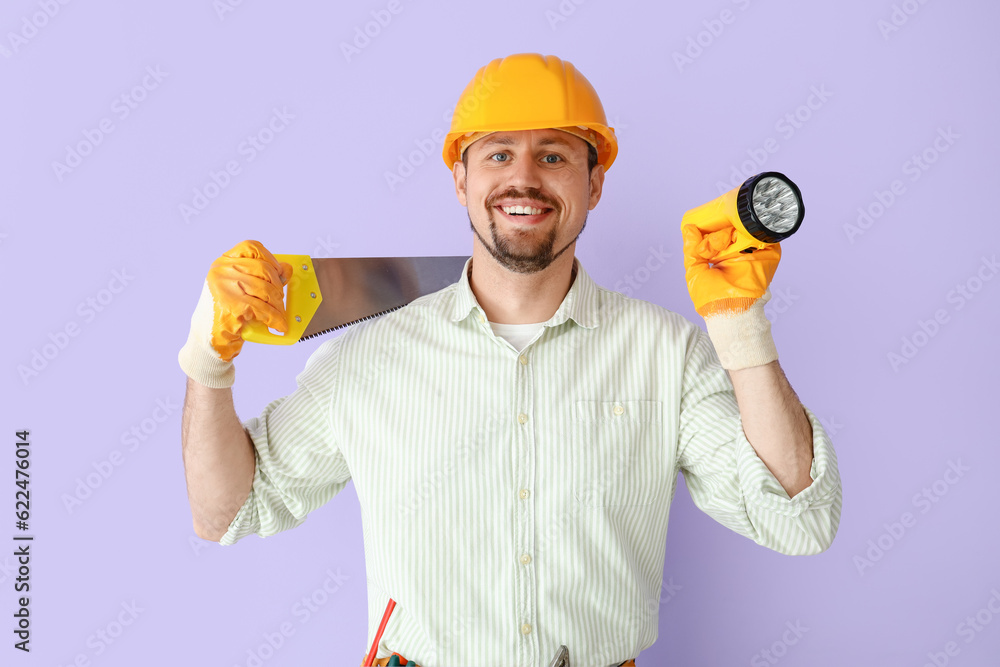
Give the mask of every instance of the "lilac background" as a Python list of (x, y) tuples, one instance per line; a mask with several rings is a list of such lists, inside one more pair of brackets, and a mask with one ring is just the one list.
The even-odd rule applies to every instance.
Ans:
[[(392, 190), (384, 177), (449, 122), (449, 110), (476, 69), (493, 58), (527, 50), (555, 54), (572, 62), (593, 82), (620, 137), (620, 152), (577, 252), (596, 282), (619, 290), (660, 246), (673, 258), (633, 293), (702, 323), (690, 304), (683, 277), (679, 224), (682, 212), (715, 196), (732, 172), (766, 145), (777, 146), (760, 168), (785, 172), (802, 188), (808, 212), (801, 232), (786, 244), (770, 313), (783, 367), (804, 403), (826, 421), (839, 455), (845, 498), (840, 533), (830, 551), (810, 559), (781, 556), (728, 531), (694, 508), (684, 489), (674, 503), (664, 576), (676, 586), (660, 600), (660, 637), (639, 665), (765, 665), (762, 649), (774, 650), (783, 665), (925, 665), (999, 665), (1000, 620), (985, 608), (1000, 585), (995, 470), (1000, 279), (983, 262), (996, 254), (1000, 238), (989, 200), (996, 193), (999, 7), (990, 1), (797, 3), (787, 0), (658, 4), (602, 1), (445, 3), (399, 1), (400, 12), (349, 62), (340, 47), (389, 3), (243, 2), (220, 14), (221, 2), (99, 3), (11, 0), (0, 9), (1, 257), (8, 270), (2, 421), (4, 440), (20, 427), (32, 430), (32, 654), (12, 650), (13, 558), (0, 546), (0, 663), (69, 666), (80, 654), (93, 665), (253, 665), (250, 658), (283, 623), (295, 630), (262, 665), (356, 665), (365, 650), (365, 576), (358, 503), (351, 486), (296, 530), (224, 549), (193, 536), (178, 437), (185, 378), (175, 362), (207, 268), (216, 256), (244, 238), (257, 238), (276, 252), (345, 255), (468, 254), (473, 240), (436, 142), (430, 156)], [(294, 388), (294, 379), (315, 344), (289, 348), (247, 346), (238, 363), (237, 410), (245, 419)], [(203, 212), (186, 222), (178, 210), (231, 159), (242, 169)], [(52, 166), (106, 118), (115, 127), (77, 167), (59, 179)], [(0, 459), (0, 542), (14, 534), (12, 447)], [(251, 163), (238, 146), (268, 124), (276, 106), (295, 117)], [(905, 189), (872, 225), (852, 236), (847, 227), (898, 179)], [(71, 512), (63, 501), (117, 450), (121, 464)], [(142, 82), (147, 66), (167, 74), (124, 119), (112, 102)], [(72, 323), (79, 329), (37, 375), (22, 377), (19, 370)], [(142, 612), (109, 645), (97, 639), (132, 601)], [(937, 159), (915, 182), (905, 163), (925, 150)], [(916, 355), (894, 368), (888, 357), (916, 335)], [(691, 39), (707, 45), (686, 65), (674, 63)], [(783, 644), (787, 622), (809, 628), (794, 645)], [(935, 156), (934, 139), (948, 127), (958, 138)], [(954, 291), (959, 284), (981, 289), (960, 308)], [(953, 485), (939, 480), (957, 462), (969, 468)], [(116, 270), (131, 278), (117, 295), (106, 290)], [(937, 482), (941, 496), (924, 506), (914, 497)], [(124, 435), (143, 424), (150, 433), (132, 449)], [(779, 120), (798, 111), (805, 120), (791, 135)], [(891, 547), (868, 567), (858, 561), (880, 543)], [(897, 539), (889, 529), (908, 511), (914, 520)], [(322, 593), (329, 571), (342, 577), (336, 594)], [(920, 328), (937, 313), (943, 321), (930, 338)], [(301, 600), (323, 600), (305, 619)], [(830, 94), (805, 108), (814, 87)], [(980, 612), (980, 631), (959, 625)], [(101, 313), (79, 305), (104, 297)], [(173, 412), (158, 424), (157, 400)], [(895, 10), (899, 30), (882, 34)]]

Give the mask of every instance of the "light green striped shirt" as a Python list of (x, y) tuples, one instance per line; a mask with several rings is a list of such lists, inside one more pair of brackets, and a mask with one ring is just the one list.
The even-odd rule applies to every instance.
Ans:
[(841, 488), (834, 450), (819, 420), (807, 409), (815, 438), (811, 486), (790, 499), (744, 437), (733, 389), (706, 334), (683, 317), (656, 305), (598, 287), (576, 260), (576, 278), (558, 310), (520, 354), (492, 331), (468, 284), (469, 261), (460, 281), (392, 313), (358, 324), (320, 346), (297, 379), (298, 389), (245, 423), (257, 451), (252, 492), (220, 542), (226, 546), (253, 532), (266, 537), (297, 526), (353, 480), (360, 502), (368, 580), (368, 644), (372, 641), (389, 596), (398, 602), (381, 641), (378, 657), (396, 651), (424, 666), (503, 664), (545, 667), (561, 643), (569, 646), (574, 667), (615, 665), (640, 653), (656, 640), (669, 510), (680, 470), (696, 505), (720, 523), (770, 549), (795, 556), (823, 551), (833, 542), (841, 513)]

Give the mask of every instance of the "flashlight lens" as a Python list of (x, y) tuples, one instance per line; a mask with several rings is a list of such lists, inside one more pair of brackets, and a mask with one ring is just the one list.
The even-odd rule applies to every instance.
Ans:
[(753, 209), (761, 224), (772, 232), (779, 234), (787, 233), (794, 227), (799, 216), (799, 201), (792, 188), (785, 180), (772, 176), (767, 176), (760, 179), (754, 188), (752, 199)]

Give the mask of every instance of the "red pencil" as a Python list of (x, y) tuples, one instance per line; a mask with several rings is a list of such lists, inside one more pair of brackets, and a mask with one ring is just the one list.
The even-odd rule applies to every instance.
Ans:
[(390, 598), (382, 618), (371, 648), (364, 661), (363, 667), (372, 667), (377, 650), (378, 645), (389, 618), (396, 604), (394, 600)]

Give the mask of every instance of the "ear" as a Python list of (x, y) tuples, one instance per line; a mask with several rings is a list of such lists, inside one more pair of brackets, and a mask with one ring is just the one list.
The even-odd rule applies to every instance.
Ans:
[(454, 163), (453, 168), (453, 176), (455, 183), (456, 196), (461, 205), (467, 207), (466, 186), (466, 171), (464, 163), (459, 160)]
[(593, 210), (597, 205), (601, 198), (604, 180), (604, 166), (598, 163), (590, 174), (590, 198), (588, 210)]

